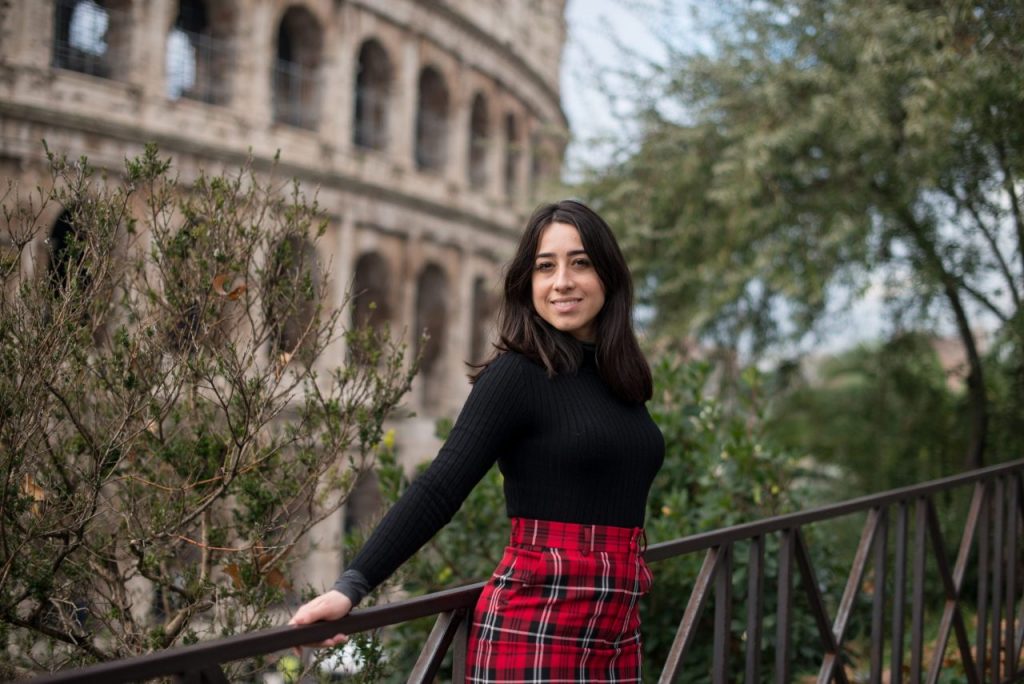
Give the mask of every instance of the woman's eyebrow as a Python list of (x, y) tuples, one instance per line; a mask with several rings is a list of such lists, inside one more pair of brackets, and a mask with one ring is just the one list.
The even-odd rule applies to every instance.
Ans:
[[(558, 255), (552, 252), (546, 252), (544, 253), (540, 253), (535, 256), (535, 259), (542, 258), (552, 258)], [(587, 250), (581, 249), (577, 250), (572, 250), (567, 253), (568, 256), (585, 255)]]

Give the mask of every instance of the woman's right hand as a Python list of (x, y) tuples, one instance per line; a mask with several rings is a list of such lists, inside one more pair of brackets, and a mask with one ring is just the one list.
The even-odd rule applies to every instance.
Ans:
[[(349, 613), (353, 607), (352, 602), (347, 596), (336, 590), (330, 590), (300, 607), (292, 617), (288, 624), (293, 625), (303, 625), (325, 620), (340, 619)], [(305, 644), (309, 647), (331, 647), (346, 641), (348, 637), (344, 634), (338, 634), (319, 643)]]

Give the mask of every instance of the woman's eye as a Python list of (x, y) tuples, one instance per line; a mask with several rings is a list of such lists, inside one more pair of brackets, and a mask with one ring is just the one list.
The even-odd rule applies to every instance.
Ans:
[(554, 265), (550, 262), (540, 262), (535, 265), (535, 270), (541, 271), (550, 270)]
[(590, 260), (585, 258), (579, 258), (573, 261), (574, 266), (581, 268), (588, 268), (591, 264)]

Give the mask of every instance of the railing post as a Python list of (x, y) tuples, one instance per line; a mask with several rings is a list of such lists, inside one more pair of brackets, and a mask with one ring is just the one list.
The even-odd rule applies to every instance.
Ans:
[(728, 668), (728, 653), (730, 637), (732, 593), (732, 544), (725, 544), (721, 551), (722, 556), (716, 576), (715, 589), (715, 610), (712, 667), (712, 684), (725, 684), (729, 681)]
[(880, 682), (882, 678), (885, 633), (884, 629), (885, 603), (886, 594), (885, 590), (887, 558), (888, 508), (882, 508), (879, 514), (878, 530), (876, 534), (874, 549), (874, 594), (872, 598), (871, 656), (870, 677), (870, 682)]
[(791, 632), (790, 624), (792, 601), (793, 550), (795, 533), (793, 528), (782, 530), (779, 549), (778, 568), (777, 634), (776, 638), (775, 679), (777, 684), (790, 684), (790, 664), (789, 660)]
[(760, 668), (762, 633), (764, 577), (764, 559), (765, 537), (761, 535), (756, 535), (750, 539), (748, 572), (745, 680), (747, 684), (760, 684)]
[(1002, 609), (1002, 598), (1004, 559), (1005, 555), (1003, 502), (1004, 498), (1004, 487), (1002, 478), (995, 478), (992, 504), (993, 538), (992, 559), (993, 565), (991, 595), (991, 670), (993, 682), (1001, 682), (1002, 662), (1000, 655), (1003, 640)]
[(1007, 577), (1006, 616), (1007, 624), (1005, 642), (1005, 651), (1007, 655), (1007, 666), (1006, 675), (1007, 679), (1014, 679), (1018, 673), (1018, 660), (1016, 610), (1018, 555), (1018, 543), (1020, 500), (1019, 478), (1015, 474), (1008, 476), (1009, 497), (1007, 515)]
[(701, 567), (668, 656), (659, 679), (659, 684), (667, 684), (676, 681), (682, 669), (683, 658), (693, 638), (697, 623), (705, 605), (711, 584), (717, 572), (721, 557), (721, 547), (715, 546), (708, 549)]
[(960, 610), (960, 591), (965, 573), (966, 559), (975, 531), (976, 506), (974, 498), (962, 536), (955, 567), (951, 568), (946, 552), (946, 546), (936, 511), (930, 499), (925, 499), (927, 511), (927, 520), (938, 573), (946, 595), (945, 606), (934, 645), (932, 661), (928, 675), (928, 684), (938, 684), (945, 651), (951, 628), (955, 631), (957, 642), (963, 665), (969, 684), (978, 684), (965, 621)]
[(978, 681), (982, 684), (986, 683), (988, 655), (986, 642), (988, 625), (987, 613), (988, 609), (989, 564), (990, 556), (989, 546), (991, 502), (990, 498), (991, 486), (987, 481), (979, 484), (983, 489), (983, 497), (979, 520), (978, 545), (978, 582), (976, 608), (976, 630), (975, 651), (977, 655), (976, 667), (978, 675)]
[(422, 683), (433, 681), (452, 642), (466, 621), (466, 609), (457, 609), (439, 615), (412, 671), (408, 681)]
[(903, 680), (903, 668), (906, 594), (905, 596), (908, 529), (908, 500), (901, 500), (898, 505), (897, 525), (896, 529), (894, 570), (893, 627), (892, 652), (890, 662), (890, 683), (895, 684), (901, 684)]
[(469, 610), (465, 618), (461, 621), (454, 637), (453, 649), (452, 682), (464, 682), (466, 677), (466, 666), (469, 634), (472, 625), (473, 611)]
[(913, 578), (912, 583), (911, 648), (910, 679), (911, 684), (920, 684), (923, 668), (924, 626), (924, 594), (926, 563), (927, 529), (926, 507), (924, 497), (918, 497), (915, 503)]

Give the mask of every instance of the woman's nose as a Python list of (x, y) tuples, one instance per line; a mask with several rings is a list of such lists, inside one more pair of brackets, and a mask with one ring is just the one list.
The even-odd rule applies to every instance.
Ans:
[(561, 290), (571, 289), (574, 285), (570, 269), (566, 267), (562, 267), (557, 270), (555, 284), (556, 289)]

